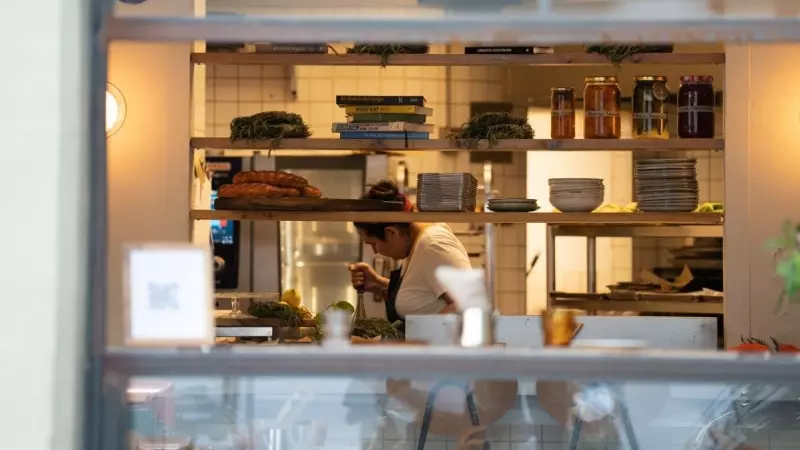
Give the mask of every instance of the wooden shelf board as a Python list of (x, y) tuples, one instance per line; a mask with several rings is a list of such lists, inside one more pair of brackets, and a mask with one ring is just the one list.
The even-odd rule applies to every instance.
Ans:
[[(502, 65), (554, 66), (571, 65), (608, 65), (612, 63), (603, 55), (583, 53), (557, 53), (553, 54), (519, 55), (470, 55), (454, 54), (398, 55), (390, 56), (388, 64), (394, 66), (469, 66)], [(277, 54), (255, 53), (192, 53), (191, 63), (213, 65), (283, 65), (292, 66), (296, 65), (317, 66), (377, 66), (381, 64), (380, 57), (375, 55), (341, 54)], [(723, 64), (725, 60), (725, 53), (655, 53), (635, 55), (625, 60), (623, 64)]]
[(203, 210), (192, 210), (190, 215), (193, 220), (244, 220), (277, 221), (382, 222), (413, 222), (434, 223), (438, 222), (461, 223), (539, 223), (562, 224), (587, 224), (617, 226), (662, 225), (678, 225), (693, 226), (722, 224), (723, 215), (712, 213), (555, 213), (551, 212), (517, 213), (444, 212), (319, 212), (257, 211)]
[(579, 309), (593, 311), (633, 311), (641, 313), (671, 313), (694, 314), (723, 314), (724, 308), (722, 303), (699, 302), (695, 303), (681, 302), (657, 301), (627, 301), (605, 300), (574, 300), (558, 299), (550, 301), (553, 306), (565, 308)]
[[(489, 147), (488, 141), (478, 141), (476, 148), (463, 149), (459, 143), (449, 139), (405, 140), (334, 139), (333, 139), (283, 139), (277, 149), (327, 151), (334, 150), (401, 151), (405, 152), (430, 150), (449, 151), (482, 151), (486, 150), (517, 151), (558, 150), (592, 151), (635, 150), (665, 151), (672, 150), (724, 150), (724, 139), (583, 139), (561, 140), (538, 139), (526, 140), (501, 140), (493, 147)], [(191, 138), (190, 145), (196, 149), (233, 149), (268, 150), (272, 148), (272, 142), (268, 140), (260, 141), (231, 141), (227, 138), (212, 137), (202, 138)]]
[(714, 314), (723, 314), (723, 297), (675, 293), (575, 293), (553, 292), (550, 294), (552, 306), (601, 311), (630, 311), (656, 313)]

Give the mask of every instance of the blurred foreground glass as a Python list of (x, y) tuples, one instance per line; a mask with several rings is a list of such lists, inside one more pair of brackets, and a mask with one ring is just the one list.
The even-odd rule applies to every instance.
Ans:
[(524, 450), (587, 449), (697, 450), (728, 449), (800, 449), (800, 442), (794, 439), (800, 426), (800, 384), (767, 385), (756, 381), (749, 383), (621, 382), (617, 383), (531, 380), (427, 380), (339, 377), (241, 377), (133, 378), (128, 388), (129, 449), (173, 448), (278, 450), (345, 449), (395, 450), (404, 449), (457, 449), (480, 448)]
[[(210, 26), (180, 21), (131, 24), (110, 24), (110, 37), (138, 40), (204, 40), (220, 42), (337, 42), (350, 41), (375, 42), (517, 42), (528, 44), (606, 42), (677, 42), (774, 41), (800, 39), (798, 12), (800, 8), (796, 0), (762, 0), (756, 3), (737, 0), (507, 0), (484, 1), (474, 0), (387, 0), (376, 2), (361, 0), (340, 0), (335, 2), (316, 0), (210, 0), (201, 3), (144, 1), (134, 4), (115, 2), (114, 17), (119, 18), (178, 18), (205, 17), (226, 20)], [(241, 25), (244, 19), (263, 20), (261, 24)], [(694, 27), (685, 26), (690, 20)]]

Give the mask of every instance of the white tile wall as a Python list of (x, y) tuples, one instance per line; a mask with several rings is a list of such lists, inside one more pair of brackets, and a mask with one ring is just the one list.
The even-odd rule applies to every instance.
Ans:
[[(507, 68), (501, 67), (344, 67), (310, 66), (285, 67), (271, 66), (208, 66), (206, 135), (221, 137), (229, 136), (229, 122), (235, 117), (270, 110), (283, 110), (300, 114), (313, 129), (313, 137), (322, 138), (337, 137), (331, 131), (331, 123), (345, 120), (344, 112), (335, 105), (335, 95), (340, 94), (373, 95), (424, 95), (434, 112), (431, 122), (437, 126), (434, 137), (438, 137), (438, 127), (456, 127), (469, 119), (471, 102), (506, 101)], [(521, 275), (525, 265), (525, 236), (521, 225), (502, 227), (498, 232), (498, 271), (504, 272), (496, 290), (501, 311), (507, 314), (524, 313), (525, 285)], [(416, 186), (416, 175), (421, 172), (470, 172), (481, 180), (482, 166), (469, 163), (469, 155), (464, 152), (414, 152), (390, 158), (390, 174), (394, 172), (394, 164), (402, 160), (408, 165), (412, 187)], [(513, 165), (495, 167), (496, 186), (504, 196), (524, 196), (525, 182), (524, 155), (517, 155)], [(465, 239), (468, 252), (483, 251), (483, 238)], [(433, 46), (432, 53), (444, 53), (449, 50), (441, 46)], [(458, 232), (468, 230), (467, 225), (453, 224), (453, 229)], [(457, 54), (464, 51), (459, 48), (449, 49)], [(335, 46), (338, 52), (344, 52), (344, 46)], [(482, 265), (482, 260), (476, 260), (475, 265)], [(291, 83), (293, 73), (296, 84)]]

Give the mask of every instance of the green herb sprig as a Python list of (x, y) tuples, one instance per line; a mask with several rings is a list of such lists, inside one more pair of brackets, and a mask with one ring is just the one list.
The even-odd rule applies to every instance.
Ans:
[(395, 44), (357, 44), (352, 47), (346, 48), (346, 53), (359, 54), (364, 54), (379, 55), (381, 66), (385, 68), (388, 64), (390, 56), (396, 54), (428, 54), (430, 50), (430, 45), (417, 45)]
[(458, 141), (463, 148), (474, 148), (480, 140), (488, 140), (490, 148), (496, 146), (499, 140), (508, 139), (533, 139), (535, 134), (532, 128), (526, 118), (515, 116), (513, 114), (502, 112), (489, 112), (475, 115), (456, 132), (451, 134), (448, 138)]
[(351, 335), (367, 339), (372, 339), (379, 337), (388, 340), (403, 340), (405, 336), (404, 332), (401, 328), (402, 321), (396, 326), (387, 320), (382, 318), (364, 318), (355, 321), (351, 331)]
[(302, 324), (302, 311), (287, 304), (271, 301), (266, 302), (262, 301), (253, 301), (248, 310), (250, 314), (258, 318), (265, 318), (278, 319), (281, 323), (281, 325), (292, 328), (300, 327)]

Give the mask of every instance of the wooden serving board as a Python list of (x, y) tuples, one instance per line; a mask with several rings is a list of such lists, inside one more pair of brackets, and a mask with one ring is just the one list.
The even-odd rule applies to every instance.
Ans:
[(263, 197), (247, 197), (245, 198), (216, 198), (214, 205), (215, 210), (249, 210), (272, 211), (337, 211), (341, 212), (362, 211), (402, 211), (405, 203), (399, 202), (390, 202), (368, 199), (340, 199), (318, 198), (285, 198)]

